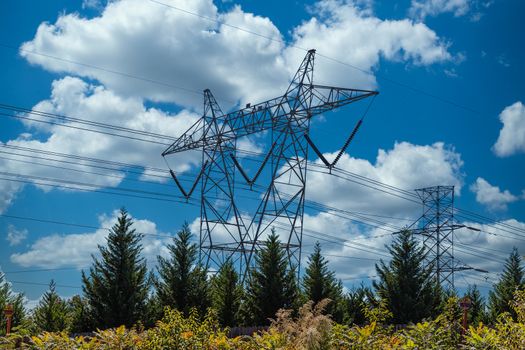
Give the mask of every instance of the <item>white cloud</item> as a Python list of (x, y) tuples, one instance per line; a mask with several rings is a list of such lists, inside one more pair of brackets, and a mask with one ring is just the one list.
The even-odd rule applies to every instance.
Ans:
[(493, 147), (494, 153), (500, 157), (509, 156), (518, 153), (525, 153), (525, 107), (522, 102), (518, 101), (504, 109), (499, 116), (500, 120), (503, 124), (503, 128), (501, 129), (497, 140)]
[[(338, 168), (361, 176), (406, 190), (439, 185), (454, 185), (457, 196), (461, 194), (462, 180), (461, 168), (463, 164), (460, 154), (453, 149), (439, 142), (429, 145), (414, 145), (407, 142), (395, 143), (392, 150), (379, 150), (374, 164), (364, 159), (354, 158), (345, 153), (339, 161)], [(415, 203), (330, 175), (310, 171), (307, 178), (308, 184), (307, 198), (342, 209), (359, 211), (368, 213), (401, 216), (409, 216), (413, 217), (414, 209), (421, 205), (416, 198)], [(325, 154), (328, 160), (335, 158), (335, 154)], [(359, 178), (351, 177), (350, 178), (359, 182)]]
[(83, 0), (82, 3), (82, 8), (93, 9), (99, 10), (103, 7), (102, 0)]
[[(130, 97), (124, 98), (101, 86), (91, 85), (77, 78), (67, 77), (53, 82), (51, 95), (49, 99), (40, 102), (33, 107), (36, 110), (81, 118), (96, 122), (100, 122), (172, 136), (180, 135), (196, 121), (199, 116), (186, 110), (175, 114), (167, 113), (155, 108), (146, 108), (140, 98)], [(111, 159), (121, 162), (153, 167), (166, 168), (160, 155), (167, 145), (148, 143), (59, 126), (41, 123), (34, 121), (24, 121), (25, 126), (33, 131), (32, 135), (26, 133), (17, 139), (6, 142), (8, 146), (32, 148), (48, 152), (55, 152), (102, 159)], [(43, 155), (32, 152), (15, 151), (30, 157), (8, 155), (14, 160), (0, 159), (0, 169), (4, 172), (53, 178), (88, 183), (99, 187), (118, 186), (127, 175), (117, 167), (113, 170), (103, 170), (93, 167), (91, 162), (79, 161), (75, 164), (60, 164), (33, 158)], [(0, 212), (7, 208), (16, 194), (23, 187), (22, 183), (4, 181), (0, 180), (0, 184), (3, 188), (0, 203)], [(187, 171), (200, 160), (192, 152), (171, 158), (174, 171)], [(70, 171), (27, 163), (27, 161), (69, 167), (78, 171)], [(166, 179), (151, 176), (147, 179), (157, 181)], [(170, 140), (148, 138), (170, 144)], [(66, 125), (85, 127), (87, 126), (67, 122)], [(45, 191), (51, 190), (49, 186), (38, 186)], [(61, 160), (72, 161), (58, 156), (50, 158)], [(31, 118), (50, 120), (42, 117), (31, 116)]]
[(13, 225), (9, 224), (11, 225), (8, 225), (6, 239), (9, 242), (10, 246), (14, 246), (19, 244), (27, 238), (28, 233), (27, 229), (18, 229)]
[[(376, 69), (382, 59), (407, 63), (411, 62), (416, 65), (428, 65), (452, 60), (453, 56), (448, 51), (448, 44), (438, 37), (436, 33), (422, 23), (414, 23), (409, 20), (383, 20), (374, 16), (368, 8), (362, 8), (351, 1), (324, 0), (317, 3), (313, 11), (319, 15), (294, 28), (293, 35), (294, 40), (293, 45), (304, 48), (316, 48), (321, 54), (350, 64), (361, 69), (368, 71)], [(315, 77), (319, 83), (360, 88), (373, 88), (376, 84), (375, 77), (354, 68), (343, 66), (318, 55)], [(297, 62), (304, 53), (294, 48), (290, 47), (286, 49), (287, 62)], [(289, 64), (290, 68), (296, 66)]]
[[(34, 39), (24, 44), (21, 53), (31, 63), (40, 65), (49, 71), (70, 73), (99, 80), (108, 88), (124, 96), (137, 96), (155, 101), (175, 102), (180, 105), (201, 108), (202, 100), (199, 92), (209, 87), (221, 101), (254, 100), (270, 97), (285, 88), (287, 78), (280, 52), (282, 48), (280, 32), (269, 19), (244, 12), (236, 5), (228, 13), (219, 13), (212, 0), (184, 1), (165, 1), (169, 4), (193, 13), (258, 33), (275, 41), (251, 34), (148, 1), (134, 0), (126, 0), (109, 3), (100, 16), (91, 19), (83, 18), (76, 14), (61, 15), (55, 24), (41, 23)], [(183, 88), (179, 89), (140, 80), (135, 80), (96, 69), (55, 60), (42, 56), (28, 54), (28, 51), (35, 51), (116, 71)]]
[[(91, 264), (92, 260), (92, 255), (98, 256), (98, 245), (105, 245), (108, 234), (109, 233), (107, 229), (113, 226), (120, 212), (116, 210), (110, 216), (102, 215), (99, 219), (100, 229), (90, 232), (74, 234), (54, 234), (42, 237), (35, 241), (26, 252), (11, 254), (10, 261), (24, 267), (31, 267), (54, 268), (68, 266), (73, 266), (79, 268), (85, 268)], [(142, 240), (143, 248), (143, 256), (150, 262), (155, 262), (157, 255), (166, 255), (167, 251), (166, 244), (172, 241), (168, 234), (160, 232), (157, 228), (155, 223), (151, 221), (143, 219), (134, 219), (133, 228), (138, 232), (151, 234), (153, 235), (145, 235)]]
[(507, 208), (507, 204), (517, 201), (518, 197), (514, 195), (507, 190), (501, 191), (499, 187), (492, 185), (484, 179), (478, 176), (475, 183), (470, 186), (471, 191), (475, 193), (477, 202), (487, 206), (490, 210), (504, 210)]
[[(216, 92), (220, 101), (254, 102), (281, 94), (305, 53), (282, 43), (282, 35), (270, 19), (245, 12), (237, 5), (228, 12), (220, 13), (211, 0), (185, 1), (166, 1), (166, 5), (171, 5), (220, 22), (221, 24), (148, 1), (124, 0), (109, 3), (101, 15), (92, 19), (82, 18), (77, 14), (61, 15), (55, 24), (42, 23), (33, 39), (22, 46), (21, 54), (30, 62), (53, 72), (63, 72), (97, 79), (110, 89), (124, 96), (137, 96), (155, 101), (167, 101), (194, 108), (201, 107), (201, 97), (190, 92), (138, 80), (134, 81), (108, 72), (28, 53), (34, 51), (158, 81), (198, 91), (208, 88)], [(315, 10), (321, 16), (306, 21), (293, 30), (293, 45), (307, 48), (316, 48), (321, 53), (367, 69), (377, 66), (380, 57), (390, 60), (403, 60), (425, 65), (452, 59), (445, 43), (429, 28), (423, 24), (415, 24), (407, 20), (381, 20), (352, 2), (325, 0), (318, 3)], [(320, 82), (340, 83), (363, 88), (375, 85), (374, 77), (354, 70), (340, 76), (341, 67), (325, 61), (329, 68), (317, 67), (316, 76)], [(232, 27), (239, 27), (261, 35), (254, 35)]]
[[(198, 117), (185, 109), (173, 115), (144, 105), (149, 101), (172, 102), (199, 111), (203, 103), (201, 95), (141, 80), (135, 80), (107, 71), (111, 70), (200, 91), (207, 87), (218, 93), (218, 100), (253, 102), (281, 94), (305, 53), (281, 43), (282, 35), (270, 19), (244, 12), (238, 5), (221, 14), (211, 0), (166, 2), (166, 3), (218, 20), (222, 25), (147, 1), (123, 0), (117, 2), (109, 1), (99, 16), (88, 19), (76, 14), (62, 14), (54, 24), (42, 23), (32, 40), (22, 45), (20, 54), (31, 63), (53, 72), (72, 74), (99, 81), (103, 86), (68, 76), (53, 82), (51, 97), (36, 104), (35, 109), (174, 136), (180, 135)], [(293, 45), (316, 48), (322, 53), (367, 69), (377, 67), (380, 59), (401, 60), (419, 65), (427, 65), (452, 59), (445, 43), (428, 27), (405, 20), (381, 20), (354, 3), (327, 0), (316, 4), (321, 16), (305, 21), (293, 31)], [(6, 144), (105, 159), (117, 157), (122, 162), (164, 167), (159, 154), (165, 147), (25, 120), (25, 124), (34, 134), (25, 133)], [(1, 161), (0, 168), (7, 172), (72, 179), (101, 186), (119, 186), (125, 173), (115, 170), (107, 177), (77, 172), (72, 173), (44, 167), (24, 165), (20, 162)], [(316, 66), (316, 82), (363, 88), (375, 87), (375, 77), (355, 70), (342, 70), (325, 60)], [(0, 196), (0, 212), (6, 209), (23, 184), (0, 180), (3, 190)], [(179, 172), (187, 170), (199, 159), (192, 154), (170, 160)], [(47, 56), (30, 54), (31, 50), (63, 59), (58, 61)], [(76, 168), (92, 172), (91, 167), (81, 162)], [(262, 35), (258, 36), (230, 27), (237, 26)], [(142, 178), (150, 180), (158, 179), (145, 172)], [(63, 60), (82, 62), (89, 65), (78, 65)], [(107, 68), (102, 71), (93, 66)]]
[[(0, 214), (4, 212), (16, 198), (16, 195), (23, 186), (22, 183), (15, 182), (7, 180), (3, 179), (0, 179)], [(4, 167), (1, 166), (0, 169)], [(1, 165), (1, 160), (0, 164)]]
[(446, 13), (448, 12), (452, 13), (457, 17), (462, 16), (468, 13), (472, 5), (473, 0), (412, 0), (410, 8), (409, 13), (411, 17), (416, 18), (420, 20), (424, 20), (428, 16), (436, 16), (442, 13)]

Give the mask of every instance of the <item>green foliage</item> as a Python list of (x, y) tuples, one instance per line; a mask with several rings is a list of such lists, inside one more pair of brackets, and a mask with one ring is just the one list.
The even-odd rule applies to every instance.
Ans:
[(465, 297), (468, 297), (470, 299), (471, 305), (468, 311), (468, 323), (472, 325), (476, 325), (481, 322), (486, 323), (488, 318), (486, 310), (485, 301), (476, 285), (472, 286), (469, 285), (466, 294), (465, 292)]
[(68, 302), (68, 306), (70, 314), (70, 331), (73, 333), (78, 333), (89, 332), (96, 328), (95, 327), (93, 320), (91, 316), (92, 314), (89, 308), (89, 304), (87, 299), (82, 297), (78, 295), (74, 295)]
[[(2, 273), (0, 273), (0, 311), (2, 313), (7, 304), (12, 304), (14, 312), (12, 322), (12, 328), (23, 326), (26, 320), (26, 311), (24, 305), (24, 295), (20, 293), (18, 294), (13, 293), (11, 286), (5, 279), (5, 275)], [(0, 317), (0, 335), (5, 335), (6, 325), (6, 321), (4, 317)]]
[(440, 289), (431, 276), (431, 266), (425, 265), (425, 249), (417, 242), (409, 231), (403, 231), (398, 234), (395, 240), (388, 249), (392, 257), (388, 265), (381, 260), (380, 264), (375, 267), (380, 280), (373, 284), (378, 296), (386, 302), (388, 308), (393, 314), (392, 323), (397, 324), (403, 324), (414, 323), (437, 314), (440, 299)]
[(336, 279), (334, 272), (328, 269), (328, 262), (321, 254), (321, 247), (318, 241), (314, 247), (314, 252), (308, 257), (308, 264), (306, 268), (302, 283), (303, 291), (306, 300), (311, 300), (315, 304), (325, 299), (330, 299), (331, 303), (326, 308), (327, 313), (331, 315), (336, 322), (342, 322), (343, 318), (342, 291), (342, 283)]
[(362, 325), (366, 322), (366, 318), (364, 310), (368, 307), (368, 303), (367, 296), (371, 292), (367, 287), (361, 286), (356, 289), (349, 291), (347, 295), (345, 295), (342, 302), (344, 310), (344, 323), (350, 325)]
[(220, 324), (225, 327), (232, 327), (238, 325), (240, 320), (240, 314), (239, 314), (243, 291), (242, 287), (239, 282), (239, 277), (231, 260), (227, 260), (220, 268), (216, 276), (213, 277), (211, 283), (212, 306), (216, 311)]
[(243, 305), (245, 309), (245, 323), (253, 325), (268, 325), (270, 320), (280, 308), (285, 308), (289, 309), (294, 308), (297, 298), (296, 274), (295, 269), (289, 269), (288, 262), (285, 251), (281, 246), (280, 242), (276, 233), (272, 230), (271, 234), (268, 238), (264, 247), (256, 253), (255, 260), (255, 267), (250, 271), (246, 293), (246, 299)]
[(101, 260), (93, 258), (94, 262), (90, 270), (89, 277), (82, 273), (83, 289), (89, 304), (96, 327), (105, 328), (123, 325), (131, 326), (141, 319), (149, 289), (147, 278), (147, 270), (145, 260), (140, 256), (142, 249), (140, 241), (142, 236), (131, 229), (133, 222), (125, 210), (121, 209), (118, 221), (112, 228), (107, 239), (107, 247), (99, 246)]
[(39, 332), (47, 331), (48, 332), (59, 332), (68, 329), (70, 325), (70, 314), (67, 302), (58, 295), (55, 288), (56, 284), (53, 279), (49, 285), (49, 290), (44, 293), (39, 303), (33, 312), (33, 321), (36, 328)]
[(209, 291), (206, 270), (196, 265), (197, 259), (197, 245), (190, 243), (192, 235), (188, 225), (184, 225), (175, 238), (173, 243), (167, 246), (170, 253), (169, 258), (158, 256), (158, 269), (159, 279), (155, 280), (155, 284), (157, 295), (162, 306), (168, 306), (180, 310), (187, 316), (191, 308), (197, 307), (199, 311), (203, 315), (209, 305)]
[(513, 248), (513, 250), (506, 261), (503, 273), (498, 283), (494, 285), (493, 289), (489, 294), (489, 310), (491, 319), (495, 321), (498, 315), (505, 312), (509, 312), (514, 319), (516, 316), (514, 309), (508, 304), (512, 301), (515, 290), (522, 288), (524, 285), (524, 271), (522, 265), (522, 259), (518, 252), (517, 248)]
[(190, 309), (188, 318), (185, 318), (182, 312), (177, 310), (173, 310), (167, 307), (163, 318), (158, 322), (156, 327), (146, 332), (144, 339), (139, 348), (151, 350), (160, 349), (232, 349), (228, 346), (229, 341), (224, 330), (220, 329), (215, 313), (210, 310), (202, 321), (196, 309)]
[[(267, 350), (330, 350), (357, 349), (361, 350), (408, 349), (425, 349), (446, 350), (469, 349), (523, 349), (525, 342), (525, 291), (516, 291), (511, 306), (516, 315), (517, 321), (513, 320), (508, 313), (500, 315), (494, 326), (489, 328), (481, 323), (476, 326), (471, 326), (462, 338), (460, 331), (461, 327), (460, 323), (461, 315), (457, 297), (451, 297), (445, 302), (442, 313), (434, 319), (412, 325), (402, 330), (395, 331), (392, 326), (385, 326), (375, 320), (363, 326), (349, 327), (335, 323), (322, 312), (328, 300), (321, 301), (314, 306), (310, 301), (298, 310), (297, 316), (290, 310), (281, 309), (267, 331), (251, 336), (244, 336), (231, 339), (227, 337), (227, 329), (220, 328), (215, 311), (210, 310), (204, 318), (200, 317), (196, 309), (190, 310), (188, 318), (180, 311), (166, 308), (164, 316), (155, 327), (147, 330), (121, 327), (97, 332), (91, 337), (70, 338), (67, 333), (44, 333), (32, 338), (32, 344), (21, 345), (23, 338), (17, 335), (6, 338), (0, 337), (0, 348), (5, 349), (20, 348), (43, 349), (78, 349), (91, 350), (114, 349), (139, 350), (171, 349), (190, 350)], [(377, 311), (376, 315), (382, 315), (385, 311)], [(376, 308), (382, 309), (381, 304)]]

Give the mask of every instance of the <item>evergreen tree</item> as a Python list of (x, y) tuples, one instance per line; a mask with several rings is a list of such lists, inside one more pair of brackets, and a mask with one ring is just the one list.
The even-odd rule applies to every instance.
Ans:
[(486, 323), (487, 317), (485, 307), (485, 301), (476, 285), (469, 285), (466, 294), (465, 292), (465, 297), (468, 297), (470, 299), (471, 305), (468, 311), (468, 323), (473, 326), (477, 326), (481, 322)]
[[(26, 311), (24, 305), (24, 295), (21, 293), (16, 294), (11, 291), (11, 286), (5, 279), (5, 275), (0, 272), (0, 312), (2, 312), (8, 304), (12, 305), (14, 311), (11, 325), (12, 329), (19, 326), (25, 324), (26, 318)], [(0, 336), (5, 335), (6, 329), (6, 320), (3, 314), (0, 318)]]
[(336, 322), (342, 322), (343, 317), (342, 292), (342, 283), (336, 279), (334, 272), (328, 269), (328, 263), (325, 258), (321, 255), (321, 247), (318, 241), (314, 246), (314, 251), (309, 257), (308, 262), (302, 282), (304, 295), (307, 300), (311, 300), (316, 304), (320, 301), (327, 298), (332, 301), (327, 307), (327, 313), (331, 315)]
[(515, 246), (506, 261), (503, 273), (498, 283), (494, 285), (494, 290), (489, 292), (489, 304), (490, 316), (492, 320), (496, 319), (498, 315), (504, 312), (509, 312), (514, 319), (516, 315), (509, 303), (513, 300), (514, 292), (518, 289), (524, 287), (524, 271), (522, 265), (521, 267), (522, 260)]
[(158, 265), (157, 269), (160, 278), (155, 281), (157, 295), (162, 306), (169, 306), (177, 309), (188, 315), (190, 309), (194, 307), (198, 309), (201, 314), (204, 313), (209, 305), (209, 291), (207, 279), (207, 271), (200, 266), (196, 266), (197, 252), (197, 245), (190, 242), (192, 235), (188, 225), (184, 224), (182, 228), (174, 239), (174, 243), (167, 246), (170, 254), (169, 258), (158, 256)]
[(118, 221), (111, 229), (107, 239), (107, 247), (99, 246), (101, 261), (93, 257), (94, 262), (90, 270), (89, 277), (82, 272), (83, 290), (88, 301), (96, 328), (103, 328), (116, 327), (122, 325), (130, 327), (140, 320), (143, 314), (149, 287), (147, 276), (146, 262), (140, 255), (142, 251), (142, 246), (140, 242), (142, 236), (131, 229), (133, 222), (125, 210), (121, 209)]
[(239, 325), (239, 312), (243, 290), (241, 285), (239, 283), (239, 277), (231, 260), (227, 260), (220, 268), (216, 276), (214, 276), (211, 282), (212, 288), (211, 286), (212, 306), (217, 312), (220, 324), (224, 327), (233, 327)]
[(424, 247), (420, 246), (409, 231), (401, 231), (388, 249), (392, 257), (388, 265), (381, 260), (379, 265), (375, 264), (379, 281), (372, 283), (378, 295), (386, 304), (388, 308), (393, 314), (392, 323), (399, 324), (415, 323), (433, 315), (438, 311), (441, 295), (439, 286), (431, 276), (431, 266), (426, 266)]
[(39, 332), (47, 331), (48, 332), (59, 332), (68, 329), (70, 324), (70, 314), (67, 302), (58, 295), (56, 291), (56, 283), (52, 279), (49, 285), (49, 290), (44, 293), (39, 303), (33, 312), (33, 318), (34, 324)]
[(285, 250), (281, 246), (277, 235), (273, 229), (271, 234), (268, 238), (264, 247), (255, 254), (255, 267), (250, 271), (246, 293), (246, 299), (244, 305), (245, 323), (250, 323), (253, 325), (265, 325), (269, 324), (269, 319), (274, 318), (277, 311), (281, 308), (285, 308), (290, 309), (295, 307), (297, 296), (297, 292), (296, 273), (295, 269), (288, 269), (288, 262)]
[(91, 332), (96, 328), (93, 321), (92, 317), (92, 313), (89, 306), (88, 300), (78, 295), (75, 295), (69, 300), (68, 305), (71, 320), (70, 323), (70, 331), (73, 333), (80, 333)]
[(344, 308), (344, 323), (348, 325), (361, 325), (365, 324), (367, 320), (364, 312), (364, 308), (367, 307), (368, 302), (367, 297), (368, 294), (373, 293), (367, 287), (362, 286), (350, 291), (344, 298), (343, 302)]

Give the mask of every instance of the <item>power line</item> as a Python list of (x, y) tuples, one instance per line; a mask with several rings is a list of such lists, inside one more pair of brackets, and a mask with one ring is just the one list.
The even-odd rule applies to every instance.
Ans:
[(39, 185), (41, 186), (45, 186), (75, 190), (87, 192), (104, 193), (102, 194), (116, 195), (136, 198), (147, 199), (162, 201), (169, 202), (182, 203), (192, 205), (196, 205), (187, 201), (179, 200), (175, 200), (164, 198), (152, 197), (136, 195), (131, 194), (127, 193), (117, 193), (113, 192), (94, 189), (89, 189), (78, 187), (72, 186), (68, 186), (56, 184), (51, 184), (43, 182), (39, 182), (31, 180), (25, 180), (0, 177), (0, 180)]
[[(367, 218), (368, 214), (352, 212), (345, 210), (339, 209), (309, 200), (308, 199), (306, 207), (321, 211), (326, 210), (327, 214), (336, 216), (347, 219), (377, 228), (386, 230), (390, 232), (394, 232), (393, 230), (387, 229), (381, 226), (390, 226), (399, 231), (399, 228), (392, 225), (376, 219)], [(34, 157), (38, 159), (62, 162), (78, 165), (78, 163), (55, 159), (53, 159), (22, 154), (11, 152), (0, 151), (0, 153), (5, 153), (19, 156), (30, 157)], [(36, 163), (25, 161), (26, 163), (30, 163), (53, 167), (85, 173), (95, 173), (93, 172), (77, 169), (73, 169), (65, 167), (58, 167), (53, 165)], [(121, 179), (125, 178), (121, 176), (115, 176), (106, 174), (96, 173), (103, 176), (115, 177)], [(130, 180), (140, 182), (145, 182), (157, 184), (156, 182), (143, 180), (127, 179)], [(126, 171), (119, 168), (117, 169), (105, 167), (100, 168), (116, 171)], [(330, 212), (331, 211), (336, 212), (340, 214), (349, 215), (350, 217), (343, 216)], [(156, 175), (158, 177), (168, 179), (171, 177)], [(388, 216), (377, 215), (371, 214), (371, 216), (387, 217)], [(183, 180), (185, 181), (189, 181), (193, 182), (193, 179)], [(131, 171), (132, 173), (141, 174), (141, 173)], [(373, 224), (367, 222), (367, 220), (375, 223)], [(90, 164), (84, 166), (96, 166)], [(249, 197), (243, 197), (245, 198), (254, 199)], [(86, 185), (84, 182), (80, 185)], [(60, 154), (61, 156), (65, 156), (64, 154)], [(22, 160), (14, 160), (18, 162)], [(169, 185), (162, 184), (162, 185), (169, 186)], [(27, 149), (23, 150), (27, 152)]]
[[(385, 183), (377, 180), (371, 179), (361, 175), (339, 168), (333, 168), (332, 170), (357, 179), (359, 180), (356, 180), (332, 173), (331, 175), (393, 196), (415, 203), (419, 203), (416, 199), (417, 197), (414, 193)], [(145, 142), (160, 143), (154, 140), (149, 140), (110, 133), (99, 130), (88, 130), (89, 131), (110, 135), (129, 138)], [(457, 208), (457, 209), (470, 215), (480, 217), (488, 221), (495, 222), (495, 220), (484, 217), (481, 215)], [(497, 223), (493, 225), (498, 225), (520, 231), (525, 233), (525, 230), (505, 223)], [(18, 149), (24, 149), (24, 147), (8, 145), (1, 145), (4, 147)], [(321, 166), (313, 162), (308, 162), (308, 165), (326, 170)], [(51, 154), (58, 154), (60, 153), (31, 149), (33, 151)], [(129, 132), (136, 133), (142, 133), (143, 131), (127, 128), (125, 129)], [(69, 117), (50, 114), (57, 118), (71, 118), (73, 117)], [(516, 233), (501, 228), (497, 228), (503, 231), (513, 234)], [(255, 154), (252, 152), (239, 150), (240, 153)], [(166, 174), (166, 170), (154, 168), (154, 171), (161, 171)], [(330, 175), (328, 172), (312, 170), (312, 171)], [(115, 127), (111, 125), (100, 123), (104, 127)], [(61, 126), (66, 126), (76, 128), (70, 125), (55, 124)], [(122, 163), (108, 161), (114, 164), (124, 164)], [(73, 158), (81, 159), (85, 157), (77, 157), (73, 156)], [(8, 106), (11, 108), (23, 108), (21, 107)], [(94, 158), (85, 158), (90, 161)], [(73, 118), (76, 120), (81, 120), (78, 118)], [(82, 120), (82, 122), (90, 122), (88, 121)], [(61, 154), (59, 156), (65, 156), (67, 155)], [(170, 136), (162, 135), (161, 136), (169, 137)], [(368, 184), (362, 182), (362, 181), (370, 183)], [(155, 174), (151, 174), (151, 176), (155, 176)], [(46, 121), (36, 120), (39, 121), (44, 122)], [(400, 194), (393, 193), (395, 192)], [(21, 116), (13, 116), (17, 117)]]
[(64, 121), (86, 125), (109, 129), (119, 131), (127, 132), (144, 136), (148, 136), (172, 141), (176, 139), (176, 137), (161, 134), (143, 130), (134, 129), (117, 125), (93, 121), (59, 114), (21, 107), (0, 103), (0, 109), (3, 109), (14, 112), (34, 115), (50, 119), (55, 119), (59, 121)]
[[(9, 283), (18, 284), (33, 285), (40, 286), (49, 286), (49, 283), (34, 282), (24, 281), (17, 281), (10, 280), (8, 281)], [(78, 289), (82, 289), (82, 287), (78, 286), (65, 285), (59, 284), (55, 284), (56, 287), (65, 288), (71, 288)]]

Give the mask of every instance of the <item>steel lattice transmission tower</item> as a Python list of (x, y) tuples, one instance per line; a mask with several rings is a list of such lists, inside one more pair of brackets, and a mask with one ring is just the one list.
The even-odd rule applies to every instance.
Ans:
[(418, 189), (416, 191), (422, 202), (423, 206), (423, 213), (419, 220), (420, 227), (411, 232), (421, 235), (425, 249), (427, 253), (427, 262), (433, 266), (433, 273), (435, 278), (443, 288), (453, 290), (454, 288), (454, 272), (456, 268), (456, 263), (454, 259), (454, 229), (463, 225), (456, 225), (454, 219), (454, 186), (436, 186)]
[[(377, 94), (373, 91), (314, 85), (313, 76), (315, 50), (309, 50), (284, 95), (253, 105), (247, 104), (245, 108), (224, 115), (209, 89), (204, 91), (204, 113), (200, 119), (162, 153), (163, 156), (193, 150), (202, 150), (202, 166), (194, 185), (187, 191), (182, 187), (175, 173), (171, 171), (172, 176), (184, 196), (189, 199), (200, 181), (201, 217), (199, 241), (201, 262), (206, 266), (222, 264), (226, 259), (231, 259), (238, 267), (244, 280), (249, 266), (253, 264), (255, 251), (263, 244), (262, 238), (275, 224), (279, 223), (281, 239), (287, 252), (290, 266), (300, 267), (308, 151), (308, 145), (315, 147), (308, 136), (311, 117)], [(265, 133), (271, 137), (271, 147), (253, 177), (249, 177), (237, 158), (237, 140), (243, 136)], [(258, 179), (266, 183), (259, 203), (249, 214), (246, 208), (240, 209), (239, 192), (243, 190), (236, 186), (240, 178), (252, 187)], [(357, 131), (357, 126), (351, 136)]]

